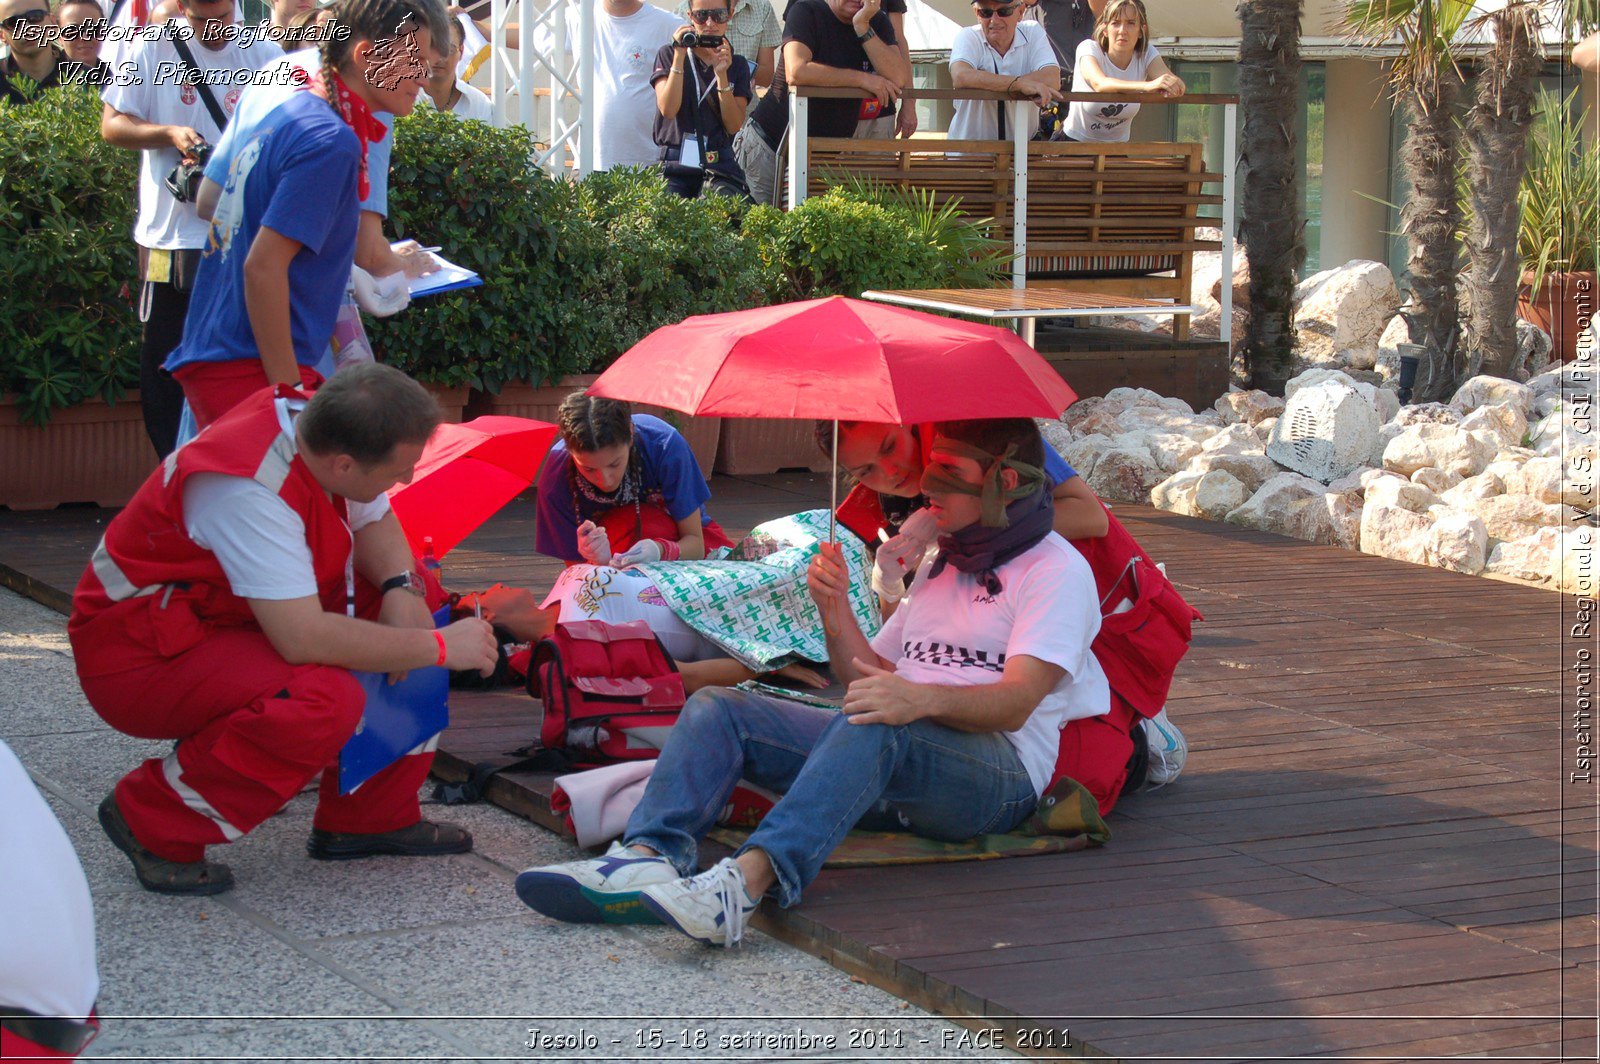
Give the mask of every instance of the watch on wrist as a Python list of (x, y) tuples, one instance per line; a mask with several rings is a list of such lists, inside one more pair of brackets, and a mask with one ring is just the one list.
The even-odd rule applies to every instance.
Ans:
[(857, 42), (865, 43), (875, 38), (877, 35), (874, 29), (869, 25), (866, 30), (856, 35)]
[(394, 590), (404, 590), (420, 598), (425, 596), (425, 585), (421, 578), (413, 571), (409, 570), (384, 581), (380, 587), (380, 594), (385, 595)]

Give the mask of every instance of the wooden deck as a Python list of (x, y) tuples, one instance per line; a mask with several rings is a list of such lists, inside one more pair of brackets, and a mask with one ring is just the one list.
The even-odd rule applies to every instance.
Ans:
[[(1193, 745), (1188, 771), (1172, 788), (1123, 800), (1111, 819), (1112, 843), (1083, 853), (964, 864), (825, 871), (798, 908), (762, 912), (766, 930), (921, 1004), (1023, 1031), (1070, 1028), (1075, 1054), (1126, 1059), (1596, 1059), (1599, 981), (1596, 785), (1567, 782), (1578, 748), (1570, 733), (1575, 647), (1561, 645), (1573, 605), (1556, 595), (1127, 506), (1117, 512), (1207, 618), (1180, 672), (1169, 708)], [(73, 509), (44, 513), (0, 513), (0, 581), (61, 607), (106, 517), (104, 511)], [(446, 560), (451, 583), (548, 581), (554, 564), (531, 560), (531, 511), (519, 502)], [(459, 700), (439, 758), (445, 773), (526, 742), (535, 728), (530, 704), (512, 695)], [(801, 474), (715, 483), (718, 517), (731, 529), (815, 503), (826, 492), (824, 479)], [(548, 823), (546, 779), (497, 778), (495, 801)]]

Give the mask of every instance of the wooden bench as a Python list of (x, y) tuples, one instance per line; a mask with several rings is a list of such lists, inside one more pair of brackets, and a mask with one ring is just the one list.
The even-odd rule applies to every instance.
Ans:
[[(869, 177), (887, 185), (931, 189), (938, 205), (955, 199), (962, 214), (991, 221), (995, 239), (1013, 243), (1020, 227), (1021, 276), (1026, 285), (1189, 302), (1195, 251), (1220, 251), (1221, 241), (1198, 239), (1196, 228), (1217, 225), (1217, 219), (1199, 217), (1200, 206), (1222, 203), (1222, 175), (1205, 171), (1201, 145), (1184, 143), (1121, 143), (1027, 142), (1024, 196), (1018, 197), (1016, 145), (1009, 141), (962, 141), (920, 137), (912, 140), (865, 140), (812, 137), (808, 144), (807, 195), (818, 195), (849, 177)], [(1174, 314), (1174, 339), (1188, 339), (1189, 314)]]

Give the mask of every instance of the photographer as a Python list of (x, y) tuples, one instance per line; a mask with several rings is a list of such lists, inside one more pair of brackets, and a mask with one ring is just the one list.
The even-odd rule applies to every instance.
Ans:
[[(143, 324), (140, 383), (145, 426), (159, 457), (165, 457), (175, 446), (183, 399), (182, 389), (160, 366), (181, 339), (191, 290), (209, 227), (196, 213), (193, 198), (205, 162), (237, 104), (241, 91), (232, 75), (240, 70), (257, 71), (283, 54), (274, 43), (257, 40), (246, 43), (235, 36), (233, 0), (181, 0), (182, 18), (169, 22), (160, 36), (130, 43), (121, 59), (133, 76), (117, 78), (103, 90), (102, 138), (114, 146), (140, 151), (139, 210), (132, 235), (140, 250), (141, 276), (140, 317)], [(174, 77), (172, 71), (192, 72), (188, 77)]]
[(731, 13), (728, 0), (691, 0), (688, 23), (674, 34), (673, 42), (658, 51), (651, 80), (656, 95), (657, 111), (653, 131), (655, 143), (661, 146), (663, 171), (670, 190), (685, 198), (698, 198), (705, 189), (732, 195), (746, 195), (743, 173), (732, 155), (732, 137), (742, 128), (752, 95), (750, 66), (743, 57), (734, 54), (725, 32)]

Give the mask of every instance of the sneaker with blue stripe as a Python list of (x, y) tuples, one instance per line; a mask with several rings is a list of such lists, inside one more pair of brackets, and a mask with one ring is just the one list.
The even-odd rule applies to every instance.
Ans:
[(640, 892), (640, 901), (664, 923), (707, 945), (733, 947), (739, 945), (747, 918), (758, 906), (760, 899), (749, 897), (743, 872), (733, 858), (725, 858), (708, 870), (695, 876), (649, 887)]
[(658, 922), (654, 915), (640, 904), (639, 893), (644, 887), (675, 881), (680, 875), (665, 857), (643, 855), (615, 841), (604, 857), (528, 869), (516, 878), (516, 892), (527, 906), (549, 917), (566, 922), (625, 924)]

